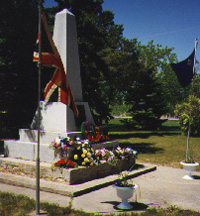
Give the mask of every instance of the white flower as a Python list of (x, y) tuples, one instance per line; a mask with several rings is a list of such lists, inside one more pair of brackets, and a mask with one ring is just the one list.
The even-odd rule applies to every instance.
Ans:
[(114, 154), (111, 150), (110, 152), (110, 155), (113, 156), (114, 156)]
[(55, 142), (56, 140), (56, 143), (60, 143), (61, 141), (61, 139), (60, 138), (56, 138)]
[(137, 155), (139, 153), (135, 150), (133, 150), (133, 154)]
[(128, 146), (125, 150), (127, 151), (125, 152), (132, 152), (134, 150), (132, 148), (128, 148)]
[(85, 142), (83, 143), (88, 144), (89, 142), (89, 140), (87, 139), (83, 141)]

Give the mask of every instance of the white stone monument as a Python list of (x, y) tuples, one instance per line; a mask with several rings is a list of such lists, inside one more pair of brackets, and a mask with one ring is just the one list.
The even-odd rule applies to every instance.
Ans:
[[(53, 38), (61, 57), (65, 69), (67, 74), (67, 78), (70, 85), (75, 102), (79, 111), (79, 117), (78, 122), (75, 118), (73, 111), (64, 104), (60, 102), (52, 102), (46, 103), (41, 101), (41, 126), (40, 151), (40, 157), (41, 161), (45, 161), (50, 162), (56, 160), (54, 157), (54, 151), (49, 148), (49, 144), (56, 138), (59, 136), (61, 137), (65, 137), (68, 135), (73, 137), (75, 135), (80, 134), (80, 124), (84, 121), (88, 120), (93, 122), (93, 118), (89, 107), (87, 102), (83, 102), (82, 93), (81, 79), (80, 74), (80, 67), (78, 50), (77, 37), (76, 25), (75, 16), (66, 9), (56, 14)], [(14, 157), (18, 157), (32, 160), (36, 159), (37, 143), (37, 110), (35, 116), (31, 125), (31, 129), (19, 129), (20, 140), (15, 141), (9, 140), (4, 142), (5, 152), (5, 156)]]
[[(67, 74), (67, 78), (70, 85), (75, 102), (79, 111), (79, 117), (77, 120), (75, 117), (73, 111), (64, 104), (59, 102), (55, 102), (47, 103), (41, 102), (41, 129), (45, 131), (52, 131), (69, 132), (80, 131), (80, 124), (84, 121), (88, 120), (94, 122), (90, 109), (87, 102), (83, 102), (80, 69), (77, 38), (76, 21), (74, 15), (66, 9), (56, 14), (55, 21), (53, 37), (54, 42), (60, 54), (65, 70)], [(37, 113), (30, 128), (37, 129), (37, 124), (35, 124), (37, 117)]]

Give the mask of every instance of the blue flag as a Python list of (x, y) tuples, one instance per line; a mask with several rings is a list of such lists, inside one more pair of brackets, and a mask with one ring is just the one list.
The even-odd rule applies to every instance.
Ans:
[(185, 60), (180, 62), (176, 64), (171, 64), (172, 69), (173, 69), (176, 74), (181, 85), (181, 86), (185, 88), (187, 86), (192, 82), (192, 79), (194, 75), (193, 66), (194, 68), (194, 62), (195, 52), (195, 48), (194, 50), (190, 56), (186, 59)]

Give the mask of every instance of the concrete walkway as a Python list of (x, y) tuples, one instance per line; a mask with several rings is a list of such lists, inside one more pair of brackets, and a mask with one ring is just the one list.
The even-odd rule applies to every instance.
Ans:
[[(155, 170), (155, 165), (149, 164), (143, 164), (150, 170), (147, 173), (133, 178), (135, 183), (139, 185), (140, 189), (137, 192), (137, 203), (135, 203), (135, 197), (131, 198), (129, 203), (133, 204), (133, 209), (130, 211), (140, 211), (157, 206), (163, 207), (164, 208), (173, 205), (186, 209), (190, 209), (200, 211), (200, 173), (196, 172), (196, 180), (187, 180), (182, 178), (185, 174), (185, 170), (159, 166)], [(114, 207), (121, 202), (117, 196), (115, 188), (111, 185), (108, 186), (104, 185), (106, 187), (101, 187), (97, 190), (70, 198), (71, 197), (55, 193), (42, 191), (40, 193), (40, 201), (46, 201), (50, 203), (56, 203), (62, 206), (67, 206), (72, 200), (72, 207), (81, 210), (88, 212), (103, 213), (119, 212), (122, 210), (118, 210)], [(19, 194), (23, 194), (33, 198), (35, 198), (35, 190), (33, 189), (1, 183), (0, 186), (0, 190), (3, 191), (13, 192)], [(6, 182), (4, 178), (7, 178), (7, 182), (13, 184), (20, 179), (16, 179), (21, 177), (21, 181), (27, 181), (31, 186), (35, 180), (27, 177), (17, 176), (9, 174), (0, 173), (0, 182)], [(86, 183), (88, 188), (94, 186), (94, 182), (96, 181), (95, 186), (97, 184), (102, 184), (110, 181), (110, 176), (105, 178), (92, 181)], [(65, 183), (57, 183), (56, 185), (57, 189), (65, 191)], [(48, 187), (53, 187), (56, 183), (49, 182)], [(81, 187), (87, 188), (82, 183)], [(13, 182), (9, 180), (13, 178)], [(77, 185), (73, 188), (81, 186)], [(41, 179), (41, 186), (43, 183)], [(141, 197), (139, 196), (141, 191)]]

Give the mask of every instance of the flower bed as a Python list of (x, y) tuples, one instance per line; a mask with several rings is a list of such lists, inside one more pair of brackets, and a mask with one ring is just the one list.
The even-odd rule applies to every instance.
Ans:
[[(130, 158), (134, 158), (137, 156), (137, 152), (130, 148), (122, 148), (118, 146), (112, 149), (114, 150), (110, 150), (106, 148), (102, 145), (99, 149), (95, 148), (94, 144), (92, 143), (88, 140), (81, 140), (81, 139), (77, 137), (73, 140), (67, 137), (68, 138), (57, 139), (50, 145), (54, 150), (55, 155), (58, 156), (61, 160), (54, 163), (55, 166), (59, 166), (63, 167), (63, 159), (66, 163), (67, 165), (67, 161), (73, 161), (74, 163), (74, 167), (83, 166), (89, 166), (98, 165), (102, 163), (102, 161), (104, 161), (115, 164), (114, 163), (119, 160), (129, 160)], [(65, 166), (66, 169), (69, 166)], [(70, 148), (70, 152), (69, 150), (68, 148)]]
[(52, 175), (54, 178), (58, 178), (62, 177), (71, 184), (76, 184), (85, 182), (90, 180), (104, 177), (109, 175), (118, 173), (124, 170), (130, 169), (135, 163), (135, 159), (137, 156), (137, 152), (130, 148), (121, 148), (116, 146), (112, 151), (106, 148), (101, 143), (97, 144), (99, 148), (92, 143), (88, 140), (81, 140), (80, 138), (76, 138), (72, 140), (68, 138), (64, 138), (60, 139), (53, 141), (50, 147), (53, 147), (56, 155), (59, 155), (60, 160), (54, 163), (52, 167)]

